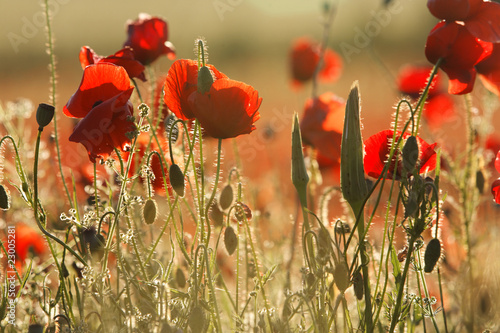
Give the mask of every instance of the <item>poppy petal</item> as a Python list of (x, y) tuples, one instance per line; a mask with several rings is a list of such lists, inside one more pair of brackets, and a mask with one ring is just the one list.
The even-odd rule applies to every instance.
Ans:
[(427, 6), (432, 15), (438, 18), (443, 20), (456, 21), (462, 21), (474, 14), (478, 11), (483, 1), (484, 0), (427, 0)]
[(82, 118), (86, 116), (97, 102), (102, 102), (132, 88), (129, 77), (125, 69), (122, 67), (107, 63), (99, 63), (90, 65), (85, 68), (82, 80), (79, 88), (76, 93), (72, 96), (63, 109), (64, 114), (69, 117)]
[(492, 183), (491, 192), (493, 196), (494, 201), (498, 204), (500, 204), (500, 178), (498, 178)]
[(481, 40), (487, 42), (496, 43), (500, 43), (500, 25), (499, 21), (500, 15), (500, 3), (484, 1), (477, 12), (466, 20), (464, 25), (471, 34)]

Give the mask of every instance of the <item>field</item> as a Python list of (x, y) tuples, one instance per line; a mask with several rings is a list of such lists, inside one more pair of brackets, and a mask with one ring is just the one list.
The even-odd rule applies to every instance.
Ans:
[[(0, 83), (0, 275), (1, 279), (0, 332), (497, 332), (500, 328), (500, 262), (497, 258), (500, 209), (500, 146), (497, 65), (498, 27), (484, 19), (500, 11), (495, 2), (449, 16), (449, 1), (366, 0), (321, 2), (244, 0), (110, 2), (58, 0), (46, 1), (2, 4)], [(470, 44), (449, 42), (441, 37), (434, 45), (432, 29), (442, 18), (443, 29), (454, 26)]]

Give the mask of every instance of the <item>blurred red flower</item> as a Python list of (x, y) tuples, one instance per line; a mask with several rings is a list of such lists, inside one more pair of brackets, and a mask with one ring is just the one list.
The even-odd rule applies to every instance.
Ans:
[(223, 139), (236, 137), (242, 134), (247, 134), (256, 129), (254, 124), (260, 117), (258, 110), (263, 99), (258, 96), (258, 91), (251, 86), (241, 82), (223, 78), (214, 81), (210, 89), (207, 93), (201, 93), (197, 90), (190, 94), (188, 98), (188, 103), (195, 117), (208, 135), (214, 138)]
[[(179, 119), (186, 120), (196, 118), (188, 102), (188, 96), (197, 90), (198, 78), (198, 65), (197, 61), (186, 59), (182, 59), (174, 62), (168, 72), (164, 87), (164, 102), (168, 107)], [(222, 78), (227, 78), (227, 76), (220, 72), (212, 65), (207, 65), (211, 72), (215, 81)]]
[(40, 256), (46, 253), (48, 249), (46, 244), (45, 239), (39, 232), (25, 224), (21, 223), (15, 224), (15, 248), (17, 257), (21, 264), (21, 266), (24, 262), (30, 255), (35, 256)]
[(340, 154), (343, 126), (345, 107), (345, 101), (341, 98), (330, 92), (326, 92), (316, 98), (307, 100), (305, 104), (305, 110), (300, 123), (300, 127), (304, 144), (314, 147), (317, 151), (317, 160), (320, 167), (327, 167), (338, 166), (340, 161)]
[(114, 64), (120, 66), (124, 67), (127, 73), (130, 78), (138, 78), (143, 81), (147, 81), (144, 72), (144, 66), (138, 61), (134, 57), (132, 49), (128, 47), (126, 47), (116, 52), (115, 54), (105, 57), (98, 55), (88, 46), (83, 46), (80, 51), (79, 57), (82, 68), (83, 69), (89, 65), (101, 62), (105, 62)]
[(127, 24), (128, 40), (124, 43), (124, 47), (128, 46), (132, 48), (134, 54), (134, 58), (144, 65), (148, 65), (154, 61), (159, 57), (166, 54), (170, 60), (175, 58), (175, 49), (172, 43), (168, 41), (168, 28), (167, 24), (163, 19), (156, 17), (152, 17), (146, 13), (141, 13), (136, 21), (128, 21)]
[(97, 157), (105, 159), (112, 153), (115, 147), (125, 151), (129, 148), (131, 140), (127, 133), (135, 131), (135, 124), (129, 119), (133, 114), (133, 108), (129, 100), (133, 90), (128, 76), (124, 68), (108, 63), (100, 63), (86, 66), (79, 89), (70, 99), (63, 109), (65, 115), (76, 118), (84, 118), (78, 123), (69, 139), (70, 141), (82, 143), (87, 150), (90, 159), (94, 164)]
[[(368, 138), (364, 143), (365, 148), (364, 165), (365, 173), (374, 178), (379, 178), (388, 159), (394, 132), (393, 130), (384, 130)], [(420, 174), (434, 170), (436, 166), (436, 153), (434, 150), (436, 143), (430, 145), (422, 139), (417, 136), (417, 140), (419, 147), (419, 159), (417, 163), (417, 168)], [(399, 148), (395, 153), (385, 178), (392, 179), (395, 173), (395, 179), (398, 180), (402, 178), (402, 157)], [(398, 130), (394, 139), (398, 140), (402, 133)], [(411, 135), (408, 133), (403, 133), (403, 141)], [(396, 159), (398, 161), (397, 170), (395, 170)]]
[(497, 44), (493, 44), (493, 49), (491, 55), (487, 58), (483, 60), (476, 65), (476, 69), (479, 74), (479, 77), (486, 88), (498, 96), (500, 96), (500, 43), (495, 43)]
[[(294, 86), (299, 86), (312, 79), (319, 63), (321, 50), (319, 45), (305, 37), (303, 37), (294, 41), (290, 53), (290, 66), (292, 78), (292, 82)], [(336, 81), (340, 76), (342, 68), (342, 60), (339, 55), (332, 50), (327, 48), (324, 52), (322, 66), (318, 74), (319, 79), (328, 82)]]
[[(453, 101), (450, 95), (444, 92), (440, 89), (441, 85), (441, 77), (439, 73), (434, 78), (431, 86), (429, 90), (426, 102), (422, 115), (431, 129), (439, 128), (444, 123), (453, 120), (455, 115), (455, 110)], [(410, 96), (414, 102), (418, 99), (421, 93), (427, 84), (429, 76), (432, 70), (431, 66), (421, 66), (407, 65), (400, 70), (397, 79), (397, 83), (398, 87), (401, 92)]]

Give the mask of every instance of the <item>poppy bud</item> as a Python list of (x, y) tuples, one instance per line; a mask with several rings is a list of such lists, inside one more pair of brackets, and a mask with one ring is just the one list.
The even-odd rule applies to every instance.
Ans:
[(210, 208), (209, 215), (210, 220), (213, 222), (216, 227), (219, 227), (223, 225), (224, 221), (224, 214), (220, 209), (219, 205), (214, 201), (211, 206)]
[(234, 231), (234, 229), (230, 226), (229, 226), (225, 229), (224, 238), (224, 243), (229, 255), (232, 255), (236, 249), (238, 244), (238, 238)]
[(433, 270), (435, 266), (441, 255), (441, 245), (439, 239), (435, 238), (433, 238), (427, 245), (424, 257), (424, 271), (427, 273), (431, 273)]
[(354, 275), (353, 282), (353, 287), (355, 295), (358, 300), (362, 300), (363, 299), (364, 291), (363, 277), (361, 272), (359, 270), (355, 276)]
[(335, 282), (338, 288), (341, 292), (344, 292), (349, 286), (350, 281), (349, 270), (345, 261), (340, 261), (335, 267), (334, 273), (333, 274)]
[(406, 140), (405, 144), (402, 151), (403, 167), (407, 170), (411, 172), (416, 167), (418, 160), (419, 153), (419, 149), (417, 139), (415, 136), (409, 136)]
[(346, 104), (346, 108), (341, 148), (341, 189), (344, 197), (356, 214), (357, 214), (368, 192), (364, 174), (363, 149), (363, 141), (361, 135), (360, 110), (360, 102), (358, 82), (356, 81), (352, 87)]
[(43, 333), (44, 329), (44, 327), (40, 324), (30, 324), (28, 328), (28, 333)]
[(55, 111), (55, 107), (51, 105), (43, 103), (40, 103), (37, 109), (36, 116), (36, 120), (39, 126), (39, 130), (41, 130), (51, 122), (54, 116)]
[(478, 170), (476, 173), (476, 187), (481, 195), (484, 191), (485, 179), (482, 170)]
[(205, 321), (206, 319), (202, 307), (198, 306), (197, 306), (192, 309), (188, 319), (188, 324), (191, 329), (192, 332), (202, 332), (205, 325)]
[(4, 186), (0, 184), (0, 209), (4, 210), (8, 210), (10, 208), (9, 197), (6, 190)]
[(232, 185), (227, 184), (223, 189), (220, 195), (219, 202), (221, 209), (224, 210), (228, 209), (231, 205), (233, 200), (233, 190), (231, 186)]
[(184, 183), (184, 175), (181, 170), (179, 166), (177, 164), (173, 164), (170, 166), (169, 173), (169, 179), (172, 187), (177, 194), (181, 197), (185, 196), (184, 195), (185, 184)]
[(176, 283), (178, 287), (183, 288), (185, 287), (186, 283), (186, 278), (184, 273), (182, 269), (181, 268), (177, 268), (175, 278)]
[(302, 206), (307, 207), (307, 202), (306, 195), (307, 185), (309, 181), (309, 177), (306, 169), (304, 157), (303, 152), (302, 140), (300, 130), (299, 122), (297, 113), (295, 113), (294, 118), (294, 122), (292, 130), (292, 181), (299, 195), (301, 202)]
[(205, 66), (203, 66), (199, 69), (198, 74), (198, 80), (197, 89), (199, 93), (203, 94), (209, 91), (214, 81), (212, 74), (209, 68)]
[(155, 201), (153, 199), (149, 198), (146, 202), (143, 208), (143, 217), (146, 224), (153, 224), (156, 218), (157, 209)]

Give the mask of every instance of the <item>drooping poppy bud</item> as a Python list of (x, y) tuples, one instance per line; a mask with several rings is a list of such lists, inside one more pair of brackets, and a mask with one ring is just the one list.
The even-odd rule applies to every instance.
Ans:
[(203, 66), (199, 69), (198, 73), (198, 77), (197, 90), (202, 94), (203, 94), (209, 91), (214, 81), (214, 79), (210, 70), (207, 66)]
[(4, 186), (0, 184), (0, 209), (4, 210), (8, 210), (10, 208), (9, 197), (6, 190)]
[(185, 192), (185, 188), (184, 175), (181, 170), (179, 166), (177, 164), (173, 164), (170, 166), (169, 173), (169, 177), (171, 185), (175, 192), (181, 197), (183, 197)]
[(427, 273), (431, 273), (433, 270), (435, 266), (441, 255), (441, 245), (439, 239), (435, 238), (433, 238), (427, 245), (424, 257), (424, 271)]
[(155, 201), (151, 198), (148, 198), (143, 208), (143, 217), (146, 224), (153, 224), (156, 218), (157, 213), (157, 209)]

